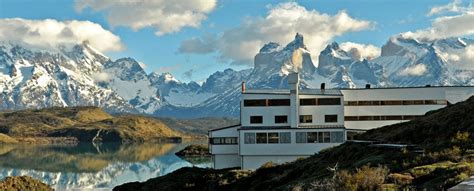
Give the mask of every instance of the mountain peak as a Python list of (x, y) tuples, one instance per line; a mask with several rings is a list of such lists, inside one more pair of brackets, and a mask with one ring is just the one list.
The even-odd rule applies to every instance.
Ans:
[(278, 50), (280, 46), (278, 43), (274, 42), (271, 42), (266, 44), (260, 49), (259, 53), (268, 53), (273, 52)]
[(304, 43), (304, 38), (302, 34), (298, 33), (295, 36), (294, 40), (288, 44), (285, 48), (285, 49), (289, 49), (294, 50), (300, 48), (307, 49)]

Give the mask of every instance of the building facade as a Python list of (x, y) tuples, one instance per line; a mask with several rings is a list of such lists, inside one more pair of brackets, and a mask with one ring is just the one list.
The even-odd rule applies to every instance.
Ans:
[(210, 148), (215, 169), (238, 167), (245, 169), (255, 169), (268, 162), (278, 163), (279, 164), (292, 161), (302, 157), (310, 156), (324, 149), (338, 145), (346, 141), (348, 132), (366, 130), (410, 120), (423, 115), (427, 112), (445, 107), (446, 105), (465, 100), (474, 94), (474, 87), (432, 87), (410, 88), (373, 88), (368, 87), (364, 89), (325, 89), (323, 84), (321, 89), (299, 89), (299, 79), (298, 74), (289, 74), (288, 79), (289, 89), (257, 90), (246, 90), (242, 83), (241, 111), (240, 120), (241, 124), (212, 130), (209, 132)]

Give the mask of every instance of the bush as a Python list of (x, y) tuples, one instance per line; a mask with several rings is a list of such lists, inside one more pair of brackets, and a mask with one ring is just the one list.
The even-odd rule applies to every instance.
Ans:
[(356, 169), (355, 173), (351, 173), (345, 170), (341, 171), (336, 174), (336, 180), (337, 190), (341, 189), (344, 190), (376, 190), (380, 189), (383, 183), (384, 183), (389, 171), (387, 167), (370, 167), (369, 165), (365, 165), (360, 168)]

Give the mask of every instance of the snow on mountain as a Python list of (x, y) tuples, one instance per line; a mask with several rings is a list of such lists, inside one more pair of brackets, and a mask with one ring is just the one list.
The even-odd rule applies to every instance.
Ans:
[(13, 109), (36, 108), (58, 106), (89, 105), (99, 106), (113, 112), (128, 112), (134, 110), (122, 97), (118, 96), (116, 92), (96, 86), (91, 74), (99, 71), (102, 67), (102, 63), (109, 59), (91, 48), (86, 44), (76, 46), (71, 50), (63, 50), (54, 53), (50, 52), (34, 52), (19, 46), (13, 45), (3, 42), (0, 46), (0, 90), (2, 93), (0, 97), (0, 109)]
[(351, 88), (364, 87), (367, 83), (377, 87), (398, 86), (454, 85), (474, 85), (474, 68), (472, 64), (474, 49), (474, 40), (458, 38), (431, 40), (408, 38), (402, 34), (391, 37), (381, 48), (381, 53), (375, 47), (378, 57), (364, 58), (356, 46), (341, 48), (338, 43), (330, 43), (318, 56), (319, 65), (315, 66), (311, 58), (311, 53), (304, 44), (304, 37), (300, 34), (296, 34), (294, 40), (284, 46), (274, 42), (266, 43), (255, 56), (253, 68), (237, 71), (230, 69), (213, 73), (200, 85), (195, 82), (184, 83), (178, 80), (170, 73), (154, 72), (147, 74), (137, 61), (131, 58), (124, 58), (113, 61), (86, 44), (76, 46), (71, 50), (62, 49), (58, 52), (36, 52), (17, 46), (1, 42), (0, 51), (0, 109), (11, 109), (32, 108), (56, 106), (95, 105), (117, 112), (138, 112), (163, 116), (184, 117), (223, 116), (239, 116), (240, 82), (245, 82), (248, 88), (287, 88), (287, 75), (292, 72), (299, 72), (302, 80), (301, 88), (318, 88), (322, 82), (328, 87), (347, 87)]

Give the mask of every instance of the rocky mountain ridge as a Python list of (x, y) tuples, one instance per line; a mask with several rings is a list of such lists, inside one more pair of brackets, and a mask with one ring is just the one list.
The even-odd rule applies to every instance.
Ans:
[(0, 110), (13, 110), (27, 108), (39, 108), (57, 106), (70, 106), (85, 105), (98, 106), (115, 113), (129, 112), (185, 118), (209, 116), (239, 116), (240, 82), (246, 82), (248, 88), (287, 88), (286, 76), (292, 72), (299, 72), (302, 79), (301, 88), (318, 88), (321, 83), (326, 83), (328, 87), (347, 87), (351, 88), (364, 87), (366, 83), (378, 87), (401, 86), (450, 85), (474, 85), (474, 71), (465, 52), (474, 46), (474, 40), (459, 38), (444, 39), (427, 41), (396, 35), (390, 38), (381, 49), (381, 56), (373, 58), (363, 58), (357, 48), (343, 50), (338, 43), (331, 43), (319, 54), (317, 67), (311, 59), (311, 52), (305, 47), (303, 34), (296, 34), (294, 40), (285, 46), (272, 42), (265, 44), (255, 57), (253, 68), (238, 71), (231, 69), (216, 72), (208, 77), (202, 85), (195, 82), (184, 83), (179, 81), (169, 73), (146, 72), (139, 62), (131, 58), (122, 58), (114, 61), (95, 50), (87, 44), (76, 45), (72, 50), (61, 49), (57, 52), (40, 52), (29, 50), (19, 46), (0, 42)]

